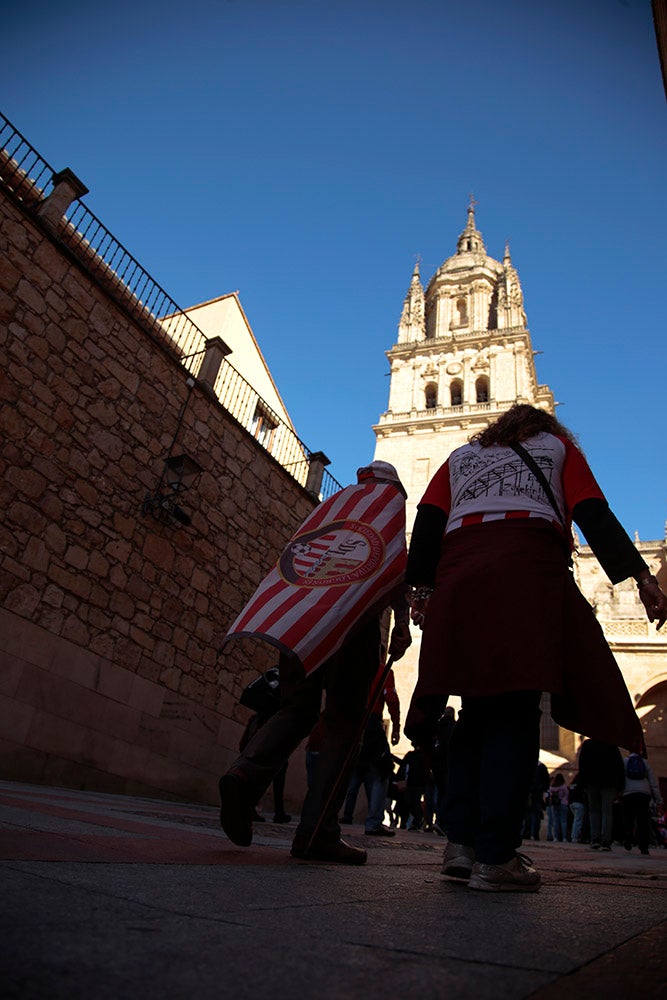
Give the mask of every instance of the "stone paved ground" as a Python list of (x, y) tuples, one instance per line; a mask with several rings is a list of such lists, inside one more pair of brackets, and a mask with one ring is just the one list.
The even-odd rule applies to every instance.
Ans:
[(0, 895), (0, 972), (3, 998), (114, 998), (273, 998), (372, 1000), (376, 997), (463, 998), (651, 998), (666, 995), (667, 850), (654, 851), (648, 858), (619, 849), (602, 856), (581, 845), (531, 843), (528, 850), (544, 878), (538, 894), (480, 894), (439, 875), (443, 840), (432, 834), (400, 832), (392, 840), (366, 838), (361, 827), (348, 828), (348, 840), (369, 849), (369, 863), (360, 869), (293, 861), (288, 854), (293, 826), (258, 825), (252, 848), (235, 848), (220, 832), (215, 808), (0, 782), (0, 861), (3, 889)]

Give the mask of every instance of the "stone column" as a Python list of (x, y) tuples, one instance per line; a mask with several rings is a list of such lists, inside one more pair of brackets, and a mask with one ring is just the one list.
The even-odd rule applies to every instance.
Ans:
[(462, 402), (464, 406), (469, 404), (471, 401), (471, 392), (472, 394), (471, 381), (472, 376), (471, 369), (471, 359), (467, 351), (462, 359), (463, 367), (463, 372), (461, 378), (463, 384), (462, 393)]
[(452, 378), (447, 373), (445, 363), (441, 367), (440, 383), (441, 389), (439, 395), (439, 399), (440, 405), (447, 408), (451, 406), (451, 382)]
[(57, 228), (70, 204), (75, 200), (84, 196), (89, 190), (83, 183), (68, 167), (54, 174), (52, 178), (54, 188), (50, 195), (46, 198), (38, 210), (37, 215), (43, 219), (50, 227)]
[(216, 380), (220, 370), (221, 365), (225, 357), (232, 353), (232, 350), (220, 337), (216, 336), (211, 338), (207, 338), (205, 354), (198, 376), (198, 381), (204, 385), (209, 390), (213, 391)]
[(325, 467), (329, 465), (330, 461), (322, 451), (311, 453), (307, 480), (305, 488), (313, 497), (319, 499), (324, 471)]
[(495, 402), (497, 396), (496, 385), (496, 367), (497, 349), (490, 347), (489, 352), (489, 402)]

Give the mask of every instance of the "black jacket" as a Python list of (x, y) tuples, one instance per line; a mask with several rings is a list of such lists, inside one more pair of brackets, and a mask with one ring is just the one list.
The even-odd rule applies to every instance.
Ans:
[(584, 788), (597, 787), (615, 788), (619, 791), (623, 790), (625, 782), (625, 775), (622, 755), (617, 747), (588, 738), (582, 745), (579, 754), (579, 785)]

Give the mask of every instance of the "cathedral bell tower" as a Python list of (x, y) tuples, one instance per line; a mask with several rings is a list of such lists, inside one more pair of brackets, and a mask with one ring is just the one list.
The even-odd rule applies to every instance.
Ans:
[(553, 412), (553, 396), (548, 386), (538, 384), (519, 278), (506, 245), (502, 263), (489, 256), (475, 220), (475, 207), (472, 201), (467, 210), (467, 222), (457, 241), (456, 252), (433, 274), (424, 292), (418, 263), (415, 267), (402, 310), (396, 344), (387, 352), (391, 373), (388, 408), (374, 428), (376, 439), (375, 458), (394, 463), (408, 492), (408, 528), (410, 532), (417, 505), (431, 477), (452, 451), (518, 401), (529, 403)]
[[(507, 245), (501, 262), (488, 257), (482, 235), (476, 227), (474, 204), (470, 203), (466, 225), (457, 240), (456, 252), (443, 263), (423, 289), (419, 266), (415, 267), (401, 313), (395, 345), (387, 352), (391, 374), (388, 408), (374, 428), (376, 436), (375, 458), (393, 463), (408, 493), (407, 528), (410, 536), (416, 509), (429, 481), (448, 455), (516, 402), (528, 403), (554, 413), (553, 395), (548, 386), (538, 384), (520, 282)], [(583, 594), (592, 604), (641, 715), (656, 774), (667, 785), (666, 717), (665, 640), (647, 621), (632, 579), (611, 586), (588, 545), (580, 545), (575, 559), (574, 576)], [(399, 663), (394, 675), (404, 717), (417, 679), (421, 632), (412, 628), (413, 643)], [(549, 717), (548, 702), (543, 701), (542, 748), (554, 753), (553, 767), (575, 757), (576, 741), (572, 733), (558, 729)], [(637, 546), (664, 587), (667, 576), (667, 536), (660, 541), (637, 542)], [(397, 751), (403, 755), (410, 747), (403, 737)], [(457, 709), (458, 697), (449, 700)]]
[[(517, 402), (529, 403), (553, 413), (554, 403), (550, 387), (538, 384), (519, 278), (506, 245), (502, 262), (489, 257), (475, 219), (475, 205), (471, 200), (466, 225), (457, 240), (456, 252), (441, 265), (423, 290), (419, 265), (415, 266), (401, 314), (396, 342), (387, 353), (391, 376), (388, 408), (374, 428), (376, 439), (375, 459), (387, 461), (395, 466), (407, 491), (407, 528), (409, 541), (417, 506), (431, 478), (451, 452)], [(413, 642), (396, 670), (396, 683), (403, 715), (407, 710), (417, 678), (421, 633), (412, 628)], [(397, 750), (402, 754), (410, 748), (403, 736)], [(457, 698), (449, 701), (457, 707)]]

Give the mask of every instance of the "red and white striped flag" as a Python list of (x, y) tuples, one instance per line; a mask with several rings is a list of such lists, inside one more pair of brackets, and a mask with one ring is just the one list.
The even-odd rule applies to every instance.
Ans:
[(235, 637), (248, 636), (264, 639), (282, 651), (297, 655), (307, 675), (320, 666), (339, 649), (358, 620), (403, 580), (406, 560), (404, 497), (393, 486), (370, 481), (345, 488), (315, 509), (288, 544), (274, 568), (259, 586), (226, 635), (223, 644)]

